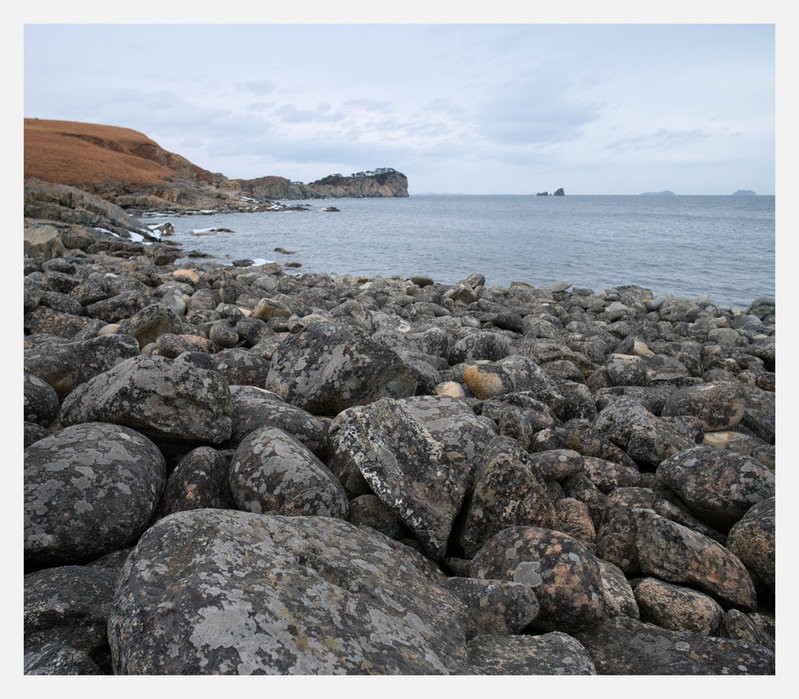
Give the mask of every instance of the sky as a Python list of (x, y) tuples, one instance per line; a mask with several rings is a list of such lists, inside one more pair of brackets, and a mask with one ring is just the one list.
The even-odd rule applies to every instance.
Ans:
[(767, 23), (722, 23), (499, 23), (414, 23), (68, 24), (27, 22), (24, 27), (24, 116), (117, 125), (140, 131), (165, 148), (208, 170), (238, 179), (277, 175), (307, 183), (330, 174), (393, 167), (408, 176), (410, 193), (527, 194), (564, 188), (566, 194), (630, 194), (667, 190), (680, 194), (728, 194), (743, 188), (762, 194), (775, 194), (775, 27)]

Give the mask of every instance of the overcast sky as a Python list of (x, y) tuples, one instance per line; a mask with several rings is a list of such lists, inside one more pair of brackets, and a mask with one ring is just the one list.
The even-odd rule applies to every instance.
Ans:
[(632, 194), (669, 189), (679, 194), (728, 194), (742, 188), (769, 195), (775, 192), (775, 41), (773, 24), (510, 24), (307, 24), (173, 25), (137, 24), (26, 24), (24, 31), (24, 116), (125, 126), (144, 133), (162, 146), (204, 168), (236, 179), (275, 175), (308, 182), (336, 172), (344, 174), (380, 167), (392, 167), (408, 175), (410, 193), (526, 194), (563, 187), (567, 194)]

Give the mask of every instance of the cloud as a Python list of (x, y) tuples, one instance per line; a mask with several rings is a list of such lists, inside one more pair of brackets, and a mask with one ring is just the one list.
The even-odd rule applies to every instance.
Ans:
[(617, 151), (660, 151), (692, 145), (712, 139), (717, 136), (718, 132), (701, 128), (687, 129), (673, 129), (661, 128), (654, 131), (630, 136), (608, 143), (606, 149)]
[(272, 81), (263, 79), (265, 80), (255, 80), (243, 81), (236, 84), (235, 86), (244, 91), (249, 92), (258, 96), (263, 96), (273, 92), (276, 88), (275, 84)]

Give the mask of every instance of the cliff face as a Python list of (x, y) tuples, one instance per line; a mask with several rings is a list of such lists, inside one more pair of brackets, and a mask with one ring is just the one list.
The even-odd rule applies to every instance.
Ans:
[(236, 180), (232, 181), (248, 196), (258, 199), (310, 199), (317, 198), (408, 197), (408, 183), (405, 175), (391, 168), (381, 168), (373, 171), (355, 173), (349, 176), (335, 174), (307, 184), (296, 182), (280, 177), (266, 177), (249, 180)]
[(268, 205), (275, 199), (300, 199), (338, 197), (407, 197), (407, 177), (392, 169), (386, 168), (345, 177), (332, 175), (307, 185), (274, 176), (245, 180), (231, 180), (221, 174), (208, 171), (193, 164), (183, 157), (165, 150), (142, 133), (121, 127), (53, 120), (25, 119), (24, 160), (24, 178), (77, 187), (123, 208), (142, 210), (180, 211), (201, 210), (236, 211), (255, 210)]

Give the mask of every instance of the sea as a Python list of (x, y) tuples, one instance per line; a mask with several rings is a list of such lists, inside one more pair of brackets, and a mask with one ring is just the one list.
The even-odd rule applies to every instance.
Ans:
[(209, 261), (225, 264), (248, 259), (259, 265), (269, 261), (300, 264), (285, 270), (290, 273), (322, 272), (370, 277), (427, 276), (440, 283), (453, 284), (473, 273), (484, 274), (488, 286), (507, 286), (515, 280), (539, 287), (562, 281), (595, 291), (631, 284), (651, 289), (655, 295), (671, 295), (694, 299), (708, 296), (719, 306), (746, 309), (755, 298), (775, 296), (775, 196), (599, 195), (534, 196), (520, 195), (412, 195), (407, 198), (331, 199), (281, 203), (307, 206), (308, 210), (229, 214), (149, 215), (141, 220), (152, 227), (168, 220), (176, 229), (171, 239), (181, 244), (187, 256), (178, 262), (189, 262), (191, 250), (206, 253)]

